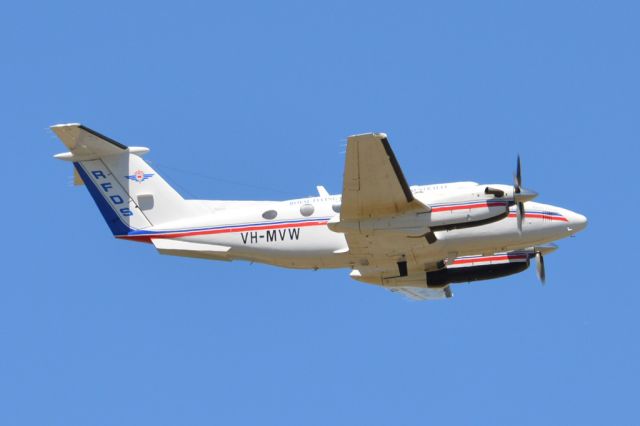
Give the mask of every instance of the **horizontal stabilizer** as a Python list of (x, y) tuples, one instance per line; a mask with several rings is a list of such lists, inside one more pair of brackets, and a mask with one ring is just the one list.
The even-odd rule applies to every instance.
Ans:
[(156, 238), (150, 240), (154, 245), (160, 254), (196, 258), (220, 260), (230, 261), (227, 255), (231, 247), (209, 244), (205, 244), (173, 240), (169, 239)]
[(114, 140), (84, 126), (76, 122), (71, 124), (62, 124), (51, 126), (51, 128), (73, 154), (79, 156), (84, 156), (93, 155), (104, 156), (120, 154), (127, 150), (128, 147)]
[(104, 157), (126, 153), (129, 153), (141, 155), (149, 151), (148, 148), (138, 147), (128, 147), (81, 124), (73, 123), (71, 124), (62, 124), (51, 126), (52, 131), (58, 136), (69, 150), (69, 152), (56, 155), (58, 159), (77, 162), (96, 159)]

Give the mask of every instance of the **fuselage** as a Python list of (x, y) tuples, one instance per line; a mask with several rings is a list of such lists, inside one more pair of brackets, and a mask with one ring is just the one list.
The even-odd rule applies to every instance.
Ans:
[[(203, 213), (197, 217), (129, 234), (120, 238), (147, 242), (152, 238), (164, 238), (193, 243), (230, 247), (227, 258), (258, 262), (292, 268), (352, 268), (358, 265), (359, 257), (351, 252), (343, 233), (331, 230), (328, 225), (339, 217), (341, 195), (329, 195), (280, 201), (259, 201), (223, 202), (194, 200), (189, 202), (198, 204)], [(475, 211), (491, 209), (493, 203), (509, 211), (495, 220), (469, 225), (462, 228), (440, 229), (435, 232), (437, 243), (425, 245), (422, 240), (403, 236), (406, 254), (380, 244), (373, 249), (378, 252), (372, 254), (376, 264), (366, 266), (382, 268), (397, 261), (398, 256), (407, 257), (410, 266), (424, 268), (443, 259), (461, 256), (494, 253), (526, 248), (551, 242), (572, 235), (586, 226), (586, 218), (580, 214), (555, 206), (530, 201), (525, 203), (525, 214), (521, 233), (516, 226), (516, 214), (511, 185), (488, 185), (505, 192), (503, 197), (487, 197), (482, 195), (486, 186), (471, 181), (410, 187), (415, 198), (426, 205), (431, 206), (443, 217), (458, 215), (470, 217)]]

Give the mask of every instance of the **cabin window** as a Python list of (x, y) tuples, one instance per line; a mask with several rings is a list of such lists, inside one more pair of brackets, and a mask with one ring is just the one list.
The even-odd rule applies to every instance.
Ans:
[(300, 213), (304, 216), (311, 216), (314, 212), (314, 206), (310, 204), (306, 204), (300, 207)]
[(341, 207), (341, 203), (337, 203), (332, 205), (332, 210), (337, 213), (340, 213)]
[(262, 216), (265, 219), (272, 220), (276, 218), (277, 216), (277, 211), (273, 210), (268, 210), (263, 213)]

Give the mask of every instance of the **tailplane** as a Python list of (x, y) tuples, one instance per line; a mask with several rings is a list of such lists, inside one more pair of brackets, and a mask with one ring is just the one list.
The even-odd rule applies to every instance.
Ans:
[(74, 166), (74, 184), (85, 184), (111, 230), (115, 236), (125, 235), (132, 231), (140, 230), (185, 218), (190, 212), (184, 199), (147, 163), (140, 157), (150, 150), (140, 147), (129, 147), (90, 129), (80, 124), (63, 124), (50, 127), (67, 147), (69, 152), (56, 155), (55, 158), (72, 162)]

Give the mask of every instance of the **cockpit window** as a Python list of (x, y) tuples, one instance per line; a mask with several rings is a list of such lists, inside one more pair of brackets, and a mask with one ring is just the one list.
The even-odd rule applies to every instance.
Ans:
[(340, 213), (341, 207), (341, 203), (337, 203), (332, 205), (332, 210), (337, 213)]

